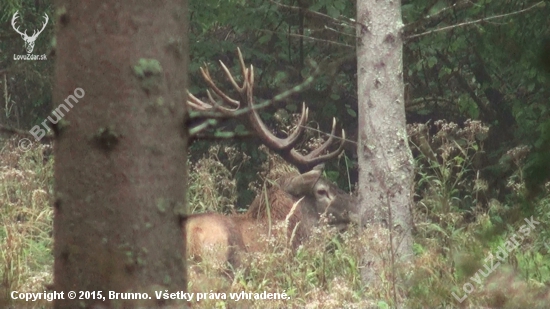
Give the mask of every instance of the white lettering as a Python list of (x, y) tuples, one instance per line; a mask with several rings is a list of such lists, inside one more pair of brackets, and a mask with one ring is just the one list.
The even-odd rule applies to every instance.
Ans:
[(37, 125), (36, 125), (29, 131), (31, 135), (33, 135), (35, 139), (37, 142), (45, 136), (46, 132)]

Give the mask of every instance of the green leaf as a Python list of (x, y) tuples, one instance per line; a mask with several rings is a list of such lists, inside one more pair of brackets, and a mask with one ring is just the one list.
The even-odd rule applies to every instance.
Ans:
[(315, 12), (319, 11), (323, 6), (324, 8), (324, 3), (320, 1), (316, 2), (308, 8), (312, 11), (317, 11)]
[(335, 8), (336, 8), (340, 11), (344, 11), (346, 5), (344, 1), (335, 1), (333, 4)]
[(340, 10), (339, 10), (333, 5), (329, 5), (331, 6), (327, 6), (327, 15), (328, 15), (333, 18), (338, 18), (340, 15)]
[(331, 180), (334, 181), (336, 181), (337, 180), (339, 176), (339, 172), (337, 171), (327, 171), (326, 173), (326, 177)]
[(235, 133), (240, 134), (245, 134), (247, 131), (245, 126), (241, 124), (240, 124), (235, 127)]
[(258, 41), (260, 44), (264, 44), (270, 41), (272, 36), (272, 33), (267, 33), (269, 34), (266, 34), (262, 36), (258, 39)]
[(266, 112), (260, 112), (260, 114), (262, 118), (263, 119), (268, 120), (268, 121), (272, 119), (273, 117), (274, 116), (270, 113)]
[(324, 104), (323, 110), (322, 112), (323, 116), (328, 117), (333, 117), (337, 114), (337, 110), (334, 104), (326, 104), (325, 106)]
[(433, 57), (429, 57), (428, 60), (428, 67), (431, 68), (438, 62), (436, 57), (432, 56)]
[(378, 308), (382, 309), (386, 309), (390, 308), (388, 304), (387, 303), (383, 301), (379, 301), (377, 304)]
[(288, 111), (293, 113), (297, 112), (298, 108), (296, 104), (287, 104), (285, 107)]
[(287, 73), (283, 71), (277, 71), (274, 78), (274, 82), (277, 86), (278, 85), (287, 78)]

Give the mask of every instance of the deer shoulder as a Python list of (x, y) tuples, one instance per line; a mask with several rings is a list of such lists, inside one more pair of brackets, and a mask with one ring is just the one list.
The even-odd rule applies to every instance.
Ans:
[(235, 266), (240, 265), (240, 254), (245, 247), (240, 231), (235, 221), (229, 217), (215, 213), (191, 214), (186, 220), (184, 226), (184, 233), (186, 237), (187, 248), (187, 257), (197, 261), (201, 261), (206, 259), (220, 267), (224, 265), (228, 262)]

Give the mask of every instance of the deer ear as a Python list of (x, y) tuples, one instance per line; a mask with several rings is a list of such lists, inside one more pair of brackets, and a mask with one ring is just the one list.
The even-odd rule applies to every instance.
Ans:
[(317, 165), (312, 169), (314, 170), (318, 170), (322, 172), (324, 169), (325, 165), (326, 164), (322, 163)]
[[(284, 185), (283, 190), (288, 193), (294, 196), (299, 197), (303, 196), (309, 193), (322, 175), (322, 165), (323, 164), (317, 166), (312, 170), (297, 176), (295, 176), (288, 180)], [(319, 170), (318, 166), (321, 166)]]

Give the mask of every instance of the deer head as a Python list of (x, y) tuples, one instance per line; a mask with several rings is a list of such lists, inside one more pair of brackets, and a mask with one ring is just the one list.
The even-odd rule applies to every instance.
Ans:
[(42, 29), (37, 32), (34, 30), (32, 35), (30, 36), (29, 37), (26, 33), (27, 29), (23, 32), (19, 31), (19, 27), (16, 27), (16, 19), (19, 18), (18, 11), (16, 11), (12, 18), (11, 24), (14, 30), (21, 35), (25, 43), (25, 47), (28, 54), (32, 53), (33, 49), (34, 49), (35, 41), (40, 33), (44, 30), (46, 25), (47, 25), (49, 19), (47, 14), (44, 14), (45, 20), (43, 24)]
[(302, 205), (303, 211), (307, 211), (318, 219), (320, 215), (326, 215), (329, 224), (340, 226), (344, 226), (352, 222), (360, 224), (359, 212), (357, 202), (355, 197), (350, 195), (322, 176), (323, 165), (318, 165), (311, 171), (292, 177), (280, 180), (280, 187), (286, 192), (296, 198), (303, 198)]

